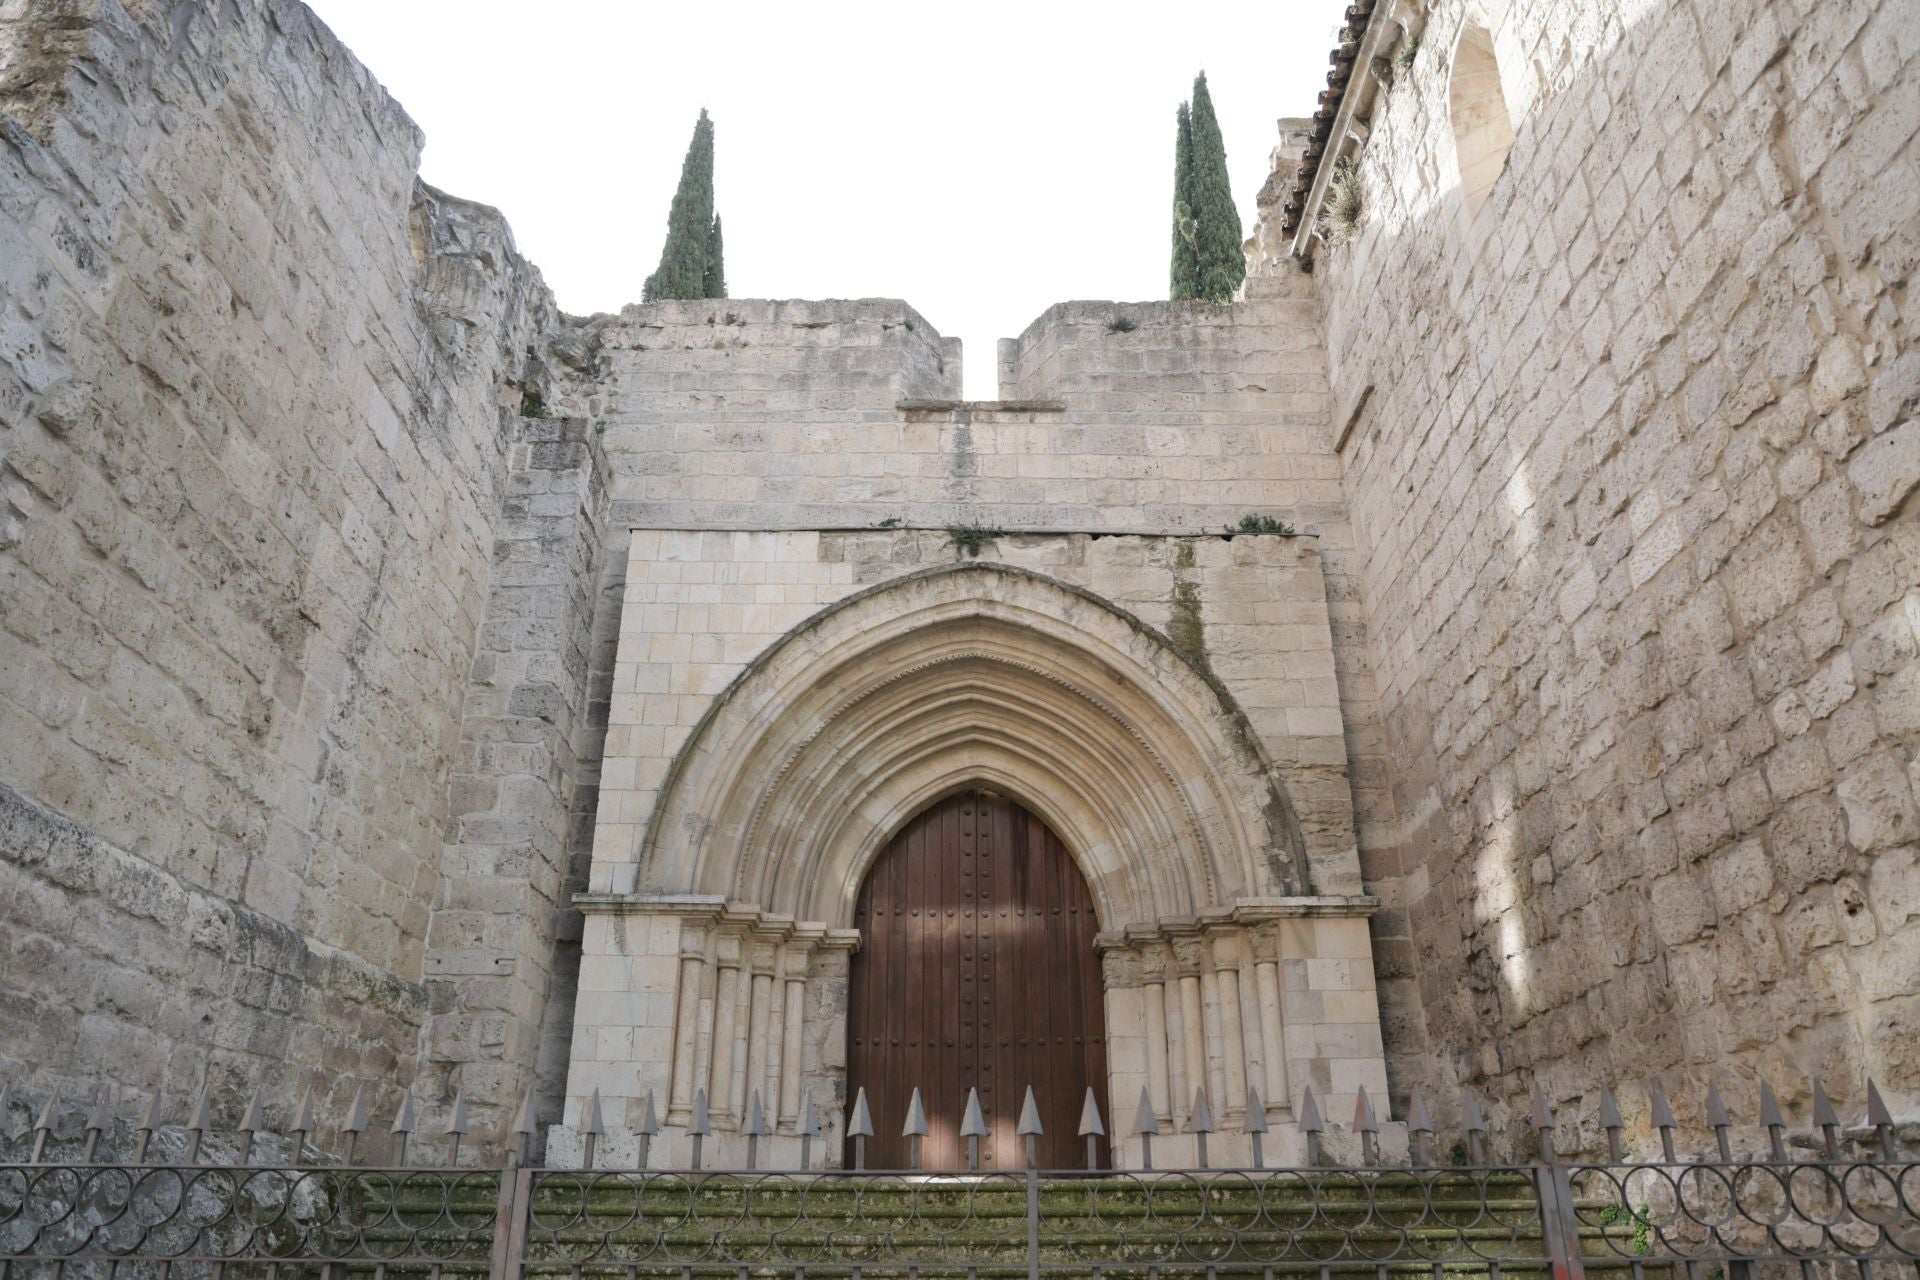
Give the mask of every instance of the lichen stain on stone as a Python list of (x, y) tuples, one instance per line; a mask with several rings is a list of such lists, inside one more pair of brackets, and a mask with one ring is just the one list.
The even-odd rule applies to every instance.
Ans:
[(1198, 584), (1193, 574), (1194, 552), (1191, 543), (1182, 541), (1176, 549), (1173, 594), (1169, 632), (1176, 649), (1197, 668), (1210, 675), (1212, 671), (1206, 648), (1202, 604)]

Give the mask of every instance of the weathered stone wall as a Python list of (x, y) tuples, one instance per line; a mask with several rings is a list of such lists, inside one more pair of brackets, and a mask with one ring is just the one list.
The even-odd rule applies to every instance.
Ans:
[[(516, 422), (500, 395), (551, 318), (551, 301), (494, 213), (416, 186), (419, 131), (304, 7), (289, 0), (66, 4), (29, 0), (0, 7), (0, 628), (0, 966), (6, 973), (0, 1073), (31, 1087), (118, 1083), (183, 1096), (209, 1072), (219, 1088), (285, 1082), (288, 1063), (347, 1093), (357, 1077), (390, 1089), (412, 1078), (428, 1001), (421, 980), (433, 911), (459, 912), (463, 882), (440, 881), (450, 766), (481, 748), (460, 727), (484, 610), (507, 613), (511, 592), (489, 592), (497, 516)], [(578, 664), (557, 642), (553, 665)]]
[(1786, 1092), (1821, 1074), (1837, 1097), (1857, 1100), (1865, 1073), (1910, 1096), (1920, 1088), (1920, 813), (1920, 521), (1911, 492), (1920, 481), (1919, 364), (1908, 291), (1920, 238), (1920, 7), (1909, 1), (1496, 5), (1491, 39), (1517, 140), (1477, 217), (1462, 202), (1450, 115), (1450, 56), (1470, 6), (1436, 0), (1413, 60), (1375, 109), (1359, 170), (1366, 205), (1357, 241), (1316, 254), (1346, 481), (1363, 555), (1367, 618), (1394, 766), (1391, 838), (1362, 830), (1365, 874), (1394, 911), (1411, 913), (1424, 1024), (1389, 1022), (1397, 1085), (1464, 1082), (1512, 1099), (1536, 1075), (1557, 1101), (1656, 1072), (1692, 1107), (1711, 1076), (1750, 1117), (1758, 1072)]

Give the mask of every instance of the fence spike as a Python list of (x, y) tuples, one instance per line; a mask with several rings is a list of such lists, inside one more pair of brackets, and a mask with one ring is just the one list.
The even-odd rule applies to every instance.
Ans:
[(1304, 1132), (1317, 1134), (1325, 1131), (1325, 1125), (1309, 1084), (1303, 1091), (1298, 1127)]
[(1624, 1126), (1615, 1097), (1610, 1088), (1603, 1086), (1600, 1100), (1599, 1121), (1607, 1136), (1610, 1161), (1617, 1164), (1622, 1159), (1621, 1136)]
[(86, 1123), (84, 1161), (92, 1163), (101, 1136), (112, 1125), (113, 1101), (113, 1088), (109, 1085), (100, 1088), (97, 1092), (95, 1105)]
[(1378, 1133), (1376, 1114), (1364, 1086), (1360, 1085), (1357, 1091), (1353, 1127), (1356, 1132)]
[(1042, 1135), (1044, 1131), (1038, 1112), (1036, 1099), (1032, 1087), (1027, 1086), (1017, 1126), (1017, 1136)]
[(414, 1104), (410, 1087), (403, 1090), (401, 1103), (395, 1118), (390, 1128), (390, 1133), (399, 1137), (396, 1164), (403, 1167), (407, 1164), (407, 1152), (411, 1136), (417, 1128)]
[(982, 1112), (977, 1089), (970, 1086), (959, 1135), (966, 1139), (967, 1153), (967, 1169), (975, 1172), (979, 1167), (979, 1148), (980, 1138), (987, 1135), (988, 1131)]
[(705, 1087), (695, 1089), (692, 1118), (688, 1130), (691, 1140), (692, 1166), (695, 1171), (701, 1169), (705, 1138), (711, 1134), (711, 1120)]
[(1247, 1092), (1243, 1131), (1250, 1134), (1262, 1134), (1270, 1131), (1265, 1112), (1265, 1106), (1256, 1086), (1250, 1085)]
[(12, 1090), (10, 1084), (0, 1085), (0, 1126), (4, 1123), (12, 1102)]
[(1650, 1083), (1649, 1090), (1651, 1121), (1654, 1127), (1670, 1129), (1676, 1127), (1676, 1119), (1671, 1109), (1663, 1083), (1657, 1075)]
[(417, 1122), (415, 1108), (410, 1088), (403, 1090), (401, 1103), (395, 1118), (390, 1128), (390, 1133), (410, 1135), (417, 1130)]
[[(300, 1145), (304, 1146), (304, 1138), (316, 1129), (317, 1113), (315, 1093), (313, 1086), (309, 1083), (297, 1108), (290, 1131), (298, 1135), (302, 1140)], [(297, 1162), (299, 1154), (297, 1150), (295, 1157)]]
[(858, 1089), (848, 1129), (849, 1136), (863, 1138), (875, 1136), (872, 1118), (863, 1085)]
[(644, 1095), (640, 1122), (636, 1131), (637, 1135), (636, 1168), (643, 1170), (648, 1167), (651, 1141), (660, 1130), (655, 1109), (653, 1089), (649, 1087)]
[(987, 1136), (989, 1132), (985, 1124), (977, 1089), (970, 1087), (959, 1134), (964, 1137), (975, 1138)]
[(759, 1088), (756, 1086), (751, 1092), (749, 1103), (749, 1112), (744, 1130), (748, 1139), (748, 1157), (747, 1164), (749, 1169), (757, 1169), (759, 1139), (769, 1133)]
[(1473, 1164), (1484, 1164), (1486, 1156), (1485, 1150), (1488, 1127), (1482, 1110), (1472, 1090), (1464, 1090), (1463, 1095), (1463, 1129), (1466, 1133), (1470, 1159)]
[(1829, 1159), (1837, 1159), (1838, 1151), (1837, 1136), (1840, 1121), (1819, 1077), (1815, 1078), (1812, 1083), (1813, 1093), (1813, 1118), (1815, 1125), (1822, 1129), (1826, 1154)]
[(587, 1121), (583, 1131), (587, 1135), (596, 1137), (604, 1135), (606, 1131), (599, 1088), (595, 1086), (586, 1111)]
[(1133, 1131), (1142, 1139), (1142, 1170), (1152, 1170), (1152, 1139), (1160, 1130), (1148, 1089), (1144, 1084), (1140, 1092)]
[(929, 1127), (919, 1089), (915, 1087), (912, 1092), (902, 1131), (902, 1137), (923, 1137), (928, 1135)]
[(820, 1132), (816, 1108), (812, 1095), (809, 1091), (804, 1097), (799, 1129), (800, 1134), (804, 1137), (816, 1137)]
[(256, 1133), (265, 1128), (264, 1105), (260, 1091), (257, 1087), (252, 1094), (244, 1111), (237, 1130), (242, 1139), (238, 1162), (243, 1166), (248, 1163)]
[(356, 1085), (356, 1090), (350, 1103), (348, 1118), (342, 1126), (342, 1132), (357, 1135), (366, 1131), (368, 1123), (367, 1111), (364, 1098), (364, 1084)]
[(858, 1089), (848, 1129), (849, 1136), (853, 1138), (855, 1150), (855, 1168), (862, 1171), (865, 1167), (865, 1145), (867, 1140), (874, 1136), (873, 1122), (863, 1086)]
[(1205, 1088), (1201, 1086), (1196, 1089), (1187, 1131), (1202, 1134), (1215, 1132), (1215, 1126)]
[(1538, 1131), (1546, 1132), (1556, 1128), (1556, 1122), (1547, 1097), (1542, 1086), (1536, 1079), (1533, 1084), (1531, 1103), (1531, 1119), (1533, 1127)]
[[(162, 1095), (157, 1089), (136, 1131), (137, 1137), (134, 1164), (143, 1163), (153, 1134), (161, 1128)], [(0, 1116), (4, 1115), (4, 1111), (0, 1111)]]
[(1890, 1161), (1895, 1160), (1891, 1114), (1873, 1080), (1868, 1077), (1866, 1117), (1869, 1124), (1874, 1128), (1880, 1143), (1883, 1159)]
[(196, 1163), (204, 1136), (212, 1128), (209, 1087), (205, 1083), (191, 1111), (185, 1128), (189, 1136), (185, 1163)]
[(1434, 1132), (1432, 1121), (1419, 1088), (1416, 1084), (1410, 1093), (1407, 1117), (1410, 1151), (1410, 1163), (1417, 1168), (1426, 1167), (1425, 1149)]
[(1732, 1123), (1716, 1085), (1710, 1082), (1706, 1098), (1706, 1114), (1708, 1126), (1714, 1130), (1718, 1155), (1721, 1163), (1731, 1163), (1732, 1157), (1728, 1131)]
[(1106, 1132), (1093, 1087), (1089, 1086), (1086, 1090), (1077, 1130), (1079, 1137), (1105, 1136)]
[(29, 1163), (39, 1163), (56, 1122), (56, 1115), (59, 1102), (59, 1095), (55, 1093), (49, 1095), (33, 1128), (34, 1138)]
[(1759, 1114), (1762, 1126), (1767, 1129), (1772, 1159), (1777, 1162), (1784, 1162), (1787, 1158), (1784, 1139), (1785, 1121), (1774, 1093), (1769, 1084), (1763, 1079), (1760, 1083)]
[(1306, 1150), (1306, 1162), (1309, 1167), (1319, 1167), (1322, 1159), (1322, 1135), (1325, 1125), (1314, 1097), (1311, 1086), (1307, 1085), (1303, 1090), (1301, 1102), (1297, 1117), (1298, 1127), (1304, 1135)]
[(449, 1135), (463, 1136), (470, 1132), (469, 1109), (462, 1090), (457, 1091), (445, 1132)]

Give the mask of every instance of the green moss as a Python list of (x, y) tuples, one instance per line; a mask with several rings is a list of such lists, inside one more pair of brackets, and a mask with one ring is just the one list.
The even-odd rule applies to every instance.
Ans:
[(983, 549), (1006, 534), (1005, 530), (975, 525), (948, 526), (945, 530), (953, 547), (971, 558), (976, 558)]

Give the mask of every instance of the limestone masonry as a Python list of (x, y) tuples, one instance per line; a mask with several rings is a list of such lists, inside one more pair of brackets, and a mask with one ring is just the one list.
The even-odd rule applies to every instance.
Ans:
[[(1910, 1119), (1920, 1097), (1920, 371), (1909, 292), (1920, 257), (1920, 0), (1563, 0), (1534, 4), (1379, 0), (1354, 6), (1320, 117), (1284, 123), (1235, 304), (1063, 302), (994, 352), (999, 400), (963, 400), (960, 347), (900, 300), (659, 302), (583, 319), (562, 314), (498, 214), (419, 183), (420, 133), (368, 71), (296, 0), (0, 0), (0, 1079), (38, 1093), (108, 1084), (233, 1104), (264, 1078), (388, 1106), (409, 1087), (429, 1122), (462, 1091), (491, 1139), (532, 1089), (552, 1159), (577, 1159), (583, 1104), (598, 1090), (610, 1152), (628, 1152), (649, 1093), (667, 1130), (652, 1159), (680, 1163), (697, 1094), (711, 1106), (716, 1160), (739, 1159), (752, 1097), (787, 1144), (810, 1098), (836, 1136), (846, 1099), (854, 898), (876, 852), (918, 812), (970, 786), (1013, 794), (1071, 849), (1099, 915), (1109, 1116), (1148, 1092), (1174, 1160), (1197, 1087), (1235, 1128), (1256, 1087), (1288, 1159), (1304, 1089), (1339, 1123), (1363, 1085), (1399, 1117), (1409, 1089), (1475, 1089), (1505, 1123), (1537, 1079), (1557, 1105), (1657, 1072), (1685, 1112), (1710, 1081), (1748, 1098), (1764, 1073), (1789, 1103), (1811, 1074), (1856, 1107), (1869, 1074)], [(1326, 202), (1336, 160), (1353, 164), (1357, 219)], [(1226, 532), (1251, 514), (1294, 532)]]

